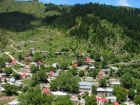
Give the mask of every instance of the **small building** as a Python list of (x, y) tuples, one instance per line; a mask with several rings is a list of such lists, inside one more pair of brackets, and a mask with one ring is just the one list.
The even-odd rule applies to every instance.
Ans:
[(0, 87), (0, 94), (6, 91), (5, 90), (3, 87)]
[(36, 63), (37, 65), (41, 65), (42, 63), (39, 59)]
[(103, 73), (102, 72), (98, 72), (98, 76), (97, 74), (98, 79), (102, 79), (103, 77)]
[(90, 66), (89, 69), (91, 70), (95, 69), (95, 66)]
[(103, 73), (103, 77), (105, 77), (109, 76), (110, 72), (110, 69), (103, 69), (99, 71)]
[(32, 59), (32, 57), (28, 56), (29, 57), (24, 57), (24, 61), (31, 61)]
[(101, 97), (105, 96), (105, 89), (99, 87), (98, 89), (97, 87), (97, 96)]
[(44, 88), (43, 91), (44, 94), (46, 94), (50, 95), (50, 90), (48, 88)]
[(20, 103), (17, 99), (15, 100), (14, 100), (7, 104), (10, 105), (20, 105)]
[(114, 102), (114, 105), (119, 105), (119, 103), (118, 102)]
[(20, 81), (16, 81), (15, 84), (15, 86), (22, 86), (24, 84)]
[(118, 78), (110, 78), (109, 81), (110, 86), (120, 86), (121, 82), (120, 84), (120, 79)]
[(53, 62), (52, 67), (57, 68), (59, 66), (58, 63), (54, 63)]
[(112, 96), (113, 94), (113, 88), (107, 87), (109, 88), (105, 88), (106, 94), (106, 96)]
[(25, 73), (26, 72), (30, 72), (30, 66), (28, 65), (27, 64), (24, 68)]
[(88, 82), (79, 82), (79, 84), (80, 90), (78, 90), (82, 93), (86, 92), (85, 91), (89, 92), (89, 94), (91, 94), (92, 88), (92, 83)]
[(9, 82), (14, 83), (15, 82), (15, 78), (11, 78), (10, 77)]
[(6, 77), (6, 73), (0, 73), (0, 78)]
[(20, 74), (20, 75), (22, 79), (28, 79), (26, 78), (30, 77), (30, 75), (26, 73), (24, 73)]
[(54, 76), (55, 74), (55, 72), (54, 71), (50, 71), (49, 73), (48, 71), (48, 76)]
[(78, 64), (76, 63), (72, 65), (75, 67), (78, 67)]
[(112, 102), (116, 102), (117, 98), (114, 96), (109, 96), (111, 97), (107, 97), (107, 100)]
[(33, 53), (35, 52), (34, 48), (30, 48), (30, 52)]
[(88, 82), (93, 82), (95, 80), (91, 77), (87, 77), (84, 79)]
[(9, 63), (7, 67), (12, 66), (14, 66), (17, 62), (17, 60), (16, 59), (12, 59), (10, 63)]
[(91, 64), (91, 59), (88, 55), (85, 60), (85, 64), (88, 64), (86, 65)]
[(67, 94), (67, 93), (59, 91), (55, 91), (57, 92), (52, 92), (51, 91), (52, 95), (59, 96), (66, 96)]
[(73, 97), (72, 95), (70, 99), (75, 102), (78, 102), (79, 101), (78, 97), (73, 95)]

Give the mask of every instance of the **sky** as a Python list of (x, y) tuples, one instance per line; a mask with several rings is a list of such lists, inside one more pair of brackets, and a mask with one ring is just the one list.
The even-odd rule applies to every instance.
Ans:
[(140, 8), (140, 0), (39, 0), (40, 2), (45, 3), (49, 3), (60, 4), (64, 4), (71, 5), (79, 3), (82, 4), (91, 2), (95, 3), (99, 2), (97, 3), (110, 5), (117, 6), (126, 6)]

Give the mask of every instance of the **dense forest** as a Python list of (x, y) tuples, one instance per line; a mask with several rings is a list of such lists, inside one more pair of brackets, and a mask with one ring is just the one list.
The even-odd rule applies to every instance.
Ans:
[(107, 27), (101, 25), (101, 21), (104, 20), (105, 20), (111, 23), (112, 26), (109, 27), (115, 28), (118, 26), (122, 28), (123, 30), (122, 36), (120, 37), (129, 37), (130, 40), (129, 40), (124, 44), (122, 49), (123, 49), (129, 52), (134, 52), (138, 53), (140, 50), (140, 40), (139, 42), (140, 36), (140, 27), (138, 23), (140, 22), (140, 9), (127, 7), (117, 7), (111, 6), (95, 3), (96, 4), (90, 3), (86, 4), (77, 4), (73, 6), (70, 6), (69, 9), (63, 6), (59, 6), (51, 4), (46, 4), (46, 7), (45, 11), (55, 10), (61, 13), (59, 15), (47, 16), (46, 17), (44, 21), (48, 24), (49, 24), (53, 27), (57, 28), (61, 31), (66, 32), (69, 30), (69, 35), (72, 36), (76, 36), (78, 40), (83, 39), (90, 40), (94, 44), (99, 44), (97, 45), (102, 46), (105, 48), (107, 47), (104, 39), (107, 38), (116, 39), (116, 33), (111, 32)]

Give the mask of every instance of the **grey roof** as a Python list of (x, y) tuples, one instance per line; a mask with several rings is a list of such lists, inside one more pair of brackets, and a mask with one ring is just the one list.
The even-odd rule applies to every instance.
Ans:
[(14, 78), (10, 78), (9, 81), (11, 82), (15, 82), (15, 79)]
[(108, 88), (105, 89), (107, 93), (108, 92), (113, 92), (113, 88), (108, 87)]
[(81, 88), (84, 89), (82, 88), (87, 89), (91, 89), (93, 87), (87, 86), (80, 86), (80, 88)]
[(99, 87), (98, 89), (97, 87), (97, 91), (105, 91), (105, 89)]
[(0, 73), (0, 76), (5, 76), (7, 74), (5, 73)]
[(79, 85), (82, 86), (92, 86), (92, 83), (88, 82), (79, 82)]

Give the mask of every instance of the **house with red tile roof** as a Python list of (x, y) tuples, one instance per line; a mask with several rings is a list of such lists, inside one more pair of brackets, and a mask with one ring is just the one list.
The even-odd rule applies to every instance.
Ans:
[(50, 76), (54, 76), (55, 74), (55, 73), (52, 69), (49, 73), (48, 71), (48, 75)]
[(90, 64), (91, 62), (91, 58), (87, 56), (85, 62), (85, 64)]
[(44, 88), (43, 90), (43, 94), (44, 93), (49, 95), (50, 94), (50, 90), (46, 88)]
[(26, 78), (30, 77), (32, 76), (27, 73), (24, 73), (20, 74), (20, 75), (22, 79), (28, 79)]
[(37, 65), (41, 65), (42, 63), (39, 59), (37, 62)]
[(16, 59), (12, 59), (10, 63), (9, 62), (9, 66), (12, 66), (16, 64), (17, 60)]
[(77, 67), (79, 65), (76, 63), (72, 66)]
[(97, 76), (98, 79), (102, 79), (103, 77), (103, 73), (101, 72), (99, 72)]
[(114, 102), (114, 105), (119, 105), (119, 103), (118, 102)]

